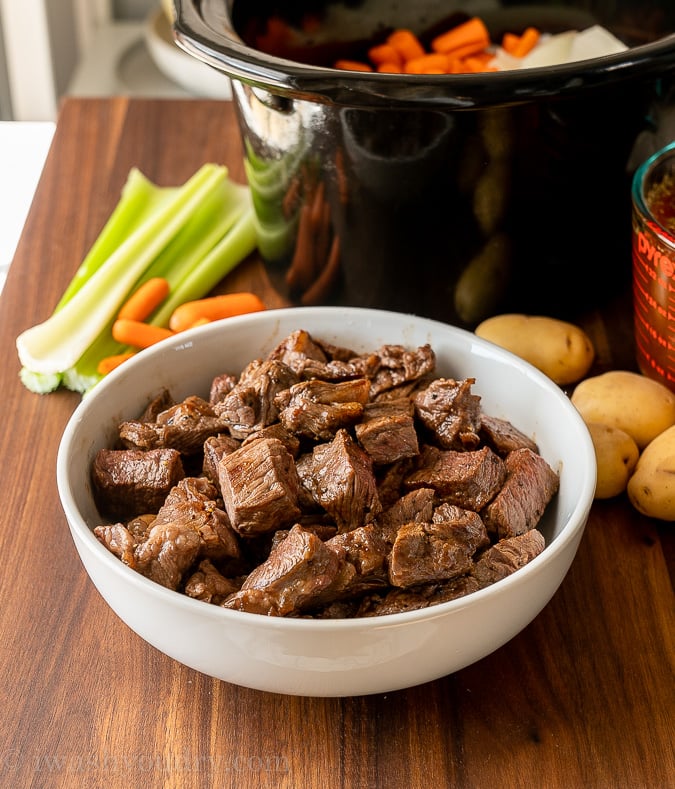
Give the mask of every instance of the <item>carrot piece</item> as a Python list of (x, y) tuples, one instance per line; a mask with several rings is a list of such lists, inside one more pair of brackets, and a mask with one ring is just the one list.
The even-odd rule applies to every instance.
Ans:
[(425, 52), (424, 48), (415, 34), (410, 29), (402, 28), (393, 31), (387, 38), (387, 43), (395, 49), (396, 49), (403, 61), (411, 60), (415, 58), (423, 56)]
[(137, 288), (123, 305), (118, 314), (117, 318), (144, 321), (162, 303), (169, 293), (169, 284), (167, 280), (161, 277), (155, 277), (148, 280)]
[(540, 36), (540, 31), (536, 28), (532, 27), (528, 27), (523, 33), (513, 51), (511, 54), (516, 57), (523, 57), (529, 53), (532, 50), (539, 40)]
[(435, 37), (431, 43), (431, 49), (436, 52), (452, 53), (456, 50), (461, 49), (469, 45), (479, 45), (479, 49), (485, 48), (489, 45), (490, 41), (489, 33), (485, 24), (479, 17), (473, 17), (468, 20)]
[(401, 67), (403, 60), (400, 51), (389, 43), (385, 43), (371, 47), (368, 51), (368, 56), (370, 60), (375, 66), (379, 66), (383, 64), (397, 64)]
[(180, 332), (192, 326), (197, 321), (203, 318), (212, 321), (234, 316), (265, 310), (265, 306), (261, 299), (255, 294), (250, 292), (235, 292), (196, 300), (183, 303), (176, 308), (169, 319), (169, 326), (172, 332)]
[(386, 62), (377, 65), (377, 69), (376, 70), (380, 73), (402, 73), (404, 68), (398, 63), (390, 62)]
[(340, 59), (335, 62), (334, 66), (336, 69), (352, 71), (372, 72), (373, 68), (368, 64), (360, 61), (356, 61), (348, 59)]
[(404, 72), (411, 74), (440, 73), (445, 73), (449, 65), (449, 59), (447, 55), (442, 53), (429, 53), (417, 58), (409, 59), (404, 66)]
[(444, 53), (449, 58), (459, 59), (483, 53), (486, 49), (486, 45), (481, 42), (477, 41), (475, 42), (471, 42)]
[(125, 361), (134, 356), (135, 352), (132, 351), (108, 356), (100, 360), (97, 366), (97, 372), (101, 375), (105, 375), (118, 367)]
[(507, 32), (503, 35), (501, 45), (503, 50), (509, 54), (513, 54), (515, 49), (518, 44), (520, 40), (520, 36), (511, 32)]
[(154, 344), (173, 335), (173, 331), (162, 327), (158, 327), (141, 321), (137, 321), (129, 319), (118, 319), (113, 323), (112, 330), (112, 335), (115, 340), (120, 343), (142, 349), (149, 347)]

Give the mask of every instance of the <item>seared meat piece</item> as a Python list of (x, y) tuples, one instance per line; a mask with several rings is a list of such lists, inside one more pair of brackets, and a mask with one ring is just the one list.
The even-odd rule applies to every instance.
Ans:
[(484, 443), (491, 447), (496, 453), (503, 457), (515, 449), (528, 448), (534, 452), (539, 452), (536, 442), (520, 431), (509, 421), (481, 413), (480, 435)]
[(241, 535), (256, 535), (275, 531), (294, 522), (302, 514), (298, 504), (299, 481), (293, 458), (280, 440), (262, 438), (246, 444), (221, 459), (218, 469), (220, 488), (226, 510), (234, 529)]
[(378, 495), (381, 503), (384, 508), (388, 508), (397, 502), (402, 493), (404, 479), (416, 469), (416, 458), (405, 458), (390, 465), (376, 468), (377, 477)]
[(258, 438), (275, 438), (281, 441), (294, 458), (297, 457), (300, 447), (300, 438), (288, 430), (281, 423), (275, 423), (250, 434), (242, 443), (245, 444)]
[(365, 406), (362, 421), (354, 427), (357, 439), (375, 464), (388, 465), (403, 458), (416, 456), (419, 452), (417, 434), (414, 423), (412, 402), (407, 397), (403, 399), (370, 403)]
[(185, 475), (180, 453), (173, 449), (156, 449), (145, 451), (131, 449), (119, 450), (101, 449), (95, 457), (92, 468), (92, 481), (95, 499), (100, 512), (111, 519), (127, 520), (137, 515), (152, 512), (157, 512), (171, 489)]
[(214, 406), (215, 413), (228, 425), (231, 435), (242, 440), (255, 431), (272, 424), (278, 419), (278, 410), (274, 403), (275, 395), (298, 382), (298, 376), (288, 365), (275, 360), (255, 360), (247, 366), (233, 390)]
[(313, 533), (294, 525), (285, 539), (280, 542), (270, 554), (267, 560), (253, 570), (245, 580), (240, 590), (232, 595), (222, 604), (225, 608), (277, 616), (295, 614), (311, 606), (321, 592), (333, 582), (341, 564), (341, 558), (337, 550), (329, 548)]
[(436, 364), (435, 354), (430, 345), (426, 345), (410, 350), (401, 345), (385, 345), (378, 349), (377, 354), (379, 361), (377, 372), (372, 378), (371, 396), (375, 397), (388, 390), (412, 381), (417, 381), (433, 371)]
[(313, 439), (327, 441), (332, 439), (338, 429), (352, 427), (363, 415), (364, 406), (368, 399), (369, 382), (362, 378), (357, 380), (333, 383), (316, 380), (304, 381), (294, 385), (276, 397), (275, 404), (279, 410), (279, 421), (290, 432)]
[(347, 531), (370, 522), (381, 510), (371, 460), (352, 438), (346, 430), (339, 430), (332, 442), (319, 445), (314, 448), (311, 455), (304, 456), (298, 463), (298, 471), (303, 487), (310, 492), (314, 501), (327, 511), (334, 520), (340, 532)]
[(221, 604), (229, 596), (239, 590), (240, 584), (222, 575), (209, 559), (205, 559), (200, 562), (197, 570), (187, 580), (184, 591), (187, 596), (217, 605)]
[(218, 435), (207, 438), (203, 446), (204, 458), (203, 456), (202, 470), (204, 475), (213, 483), (219, 484), (218, 469), (218, 465), (220, 460), (223, 456), (232, 452), (239, 448), (241, 442), (225, 434), (218, 434)]
[(325, 364), (329, 358), (320, 345), (314, 342), (310, 334), (305, 330), (298, 330), (289, 335), (268, 355), (268, 359), (282, 362), (292, 369), (300, 378), (304, 378), (304, 371), (308, 364), (315, 362)]
[(178, 590), (184, 574), (192, 565), (200, 552), (201, 540), (199, 533), (183, 523), (170, 523), (155, 523), (150, 529), (145, 541), (137, 546), (135, 551), (136, 569), (146, 577), (172, 590)]
[(479, 450), (462, 452), (450, 450), (442, 450), (428, 446), (423, 451), (420, 467), (404, 479), (404, 486), (409, 490), (422, 487), (432, 488), (440, 499), (477, 512), (493, 499), (502, 486), (506, 478), (506, 463), (486, 446)]
[(411, 491), (401, 497), (378, 517), (378, 522), (385, 538), (392, 545), (400, 525), (412, 522), (431, 522), (433, 514), (434, 492), (431, 488), (421, 488)]
[(128, 420), (121, 423), (118, 428), (119, 436), (122, 446), (128, 449), (135, 449), (144, 451), (163, 448), (166, 446), (164, 440), (164, 426), (157, 425), (155, 422), (149, 422), (138, 420)]
[(536, 526), (543, 514), (549, 502), (557, 491), (559, 486), (559, 477), (542, 456), (525, 448), (513, 451), (504, 459), (507, 477), (500, 491), (482, 513), (488, 531), (500, 538), (518, 535)]
[(212, 405), (222, 401), (234, 388), (237, 382), (237, 377), (228, 373), (224, 373), (215, 377), (212, 381), (209, 394), (209, 403)]
[(187, 477), (182, 480), (170, 491), (158, 513), (153, 525), (166, 524), (181, 525), (196, 532), (200, 538), (199, 556), (214, 559), (238, 558), (240, 553), (238, 538), (232, 529), (227, 515), (217, 504), (218, 489), (204, 477)]
[(479, 583), (470, 575), (465, 575), (442, 583), (432, 583), (410, 588), (395, 588), (385, 593), (374, 593), (364, 597), (355, 616), (369, 617), (374, 616), (379, 616), (426, 608), (430, 606), (460, 598), (481, 588)]
[(169, 391), (165, 389), (156, 397), (150, 402), (139, 419), (139, 421), (144, 422), (151, 423), (155, 422), (158, 414), (167, 409), (175, 403)]
[(326, 545), (332, 549), (337, 549), (340, 556), (344, 556), (344, 561), (352, 567), (355, 572), (345, 574), (346, 581), (340, 590), (340, 597), (350, 596), (361, 594), (367, 590), (387, 585), (387, 563), (390, 547), (385, 540), (381, 529), (375, 524), (370, 524), (336, 535), (327, 541)]
[(412, 522), (399, 527), (391, 553), (389, 567), (390, 584), (397, 587), (410, 587), (434, 581), (447, 580), (467, 573), (472, 568), (474, 552), (490, 543), (480, 516), (476, 513), (448, 504), (441, 513), (437, 509), (433, 523)]
[(102, 525), (95, 527), (93, 531), (98, 540), (112, 553), (120, 559), (125, 564), (131, 568), (136, 570), (136, 564), (134, 552), (136, 545), (136, 540), (133, 534), (121, 523), (106, 525)]
[(174, 448), (187, 456), (201, 451), (204, 441), (209, 437), (225, 431), (227, 428), (222, 419), (217, 416), (212, 406), (205, 400), (198, 396), (190, 396), (181, 402), (174, 405), (157, 415), (156, 424), (164, 428), (163, 439), (164, 446)]
[(481, 423), (480, 404), (480, 397), (471, 393), (471, 387), (475, 380), (471, 378), (460, 381), (446, 378), (439, 378), (431, 382), (429, 386), (413, 395), (413, 401), (418, 419), (431, 434), (438, 445), (443, 449), (468, 450), (475, 449), (480, 443), (478, 432)]
[(522, 567), (543, 551), (545, 544), (543, 535), (536, 529), (532, 529), (522, 534), (502, 539), (483, 553), (475, 564), (471, 574), (478, 582), (482, 588), (506, 577)]

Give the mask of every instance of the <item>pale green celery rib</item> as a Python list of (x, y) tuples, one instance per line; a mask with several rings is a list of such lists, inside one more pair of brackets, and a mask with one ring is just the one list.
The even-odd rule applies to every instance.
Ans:
[(17, 348), (22, 365), (33, 372), (48, 374), (60, 373), (71, 368), (94, 341), (127, 297), (134, 284), (166, 245), (186, 223), (208, 193), (227, 177), (226, 167), (207, 163), (134, 233), (122, 243), (66, 303), (44, 322), (25, 331), (17, 339)]
[[(181, 303), (206, 296), (218, 282), (256, 249), (256, 238), (249, 188), (228, 180), (217, 193), (215, 204), (210, 198), (195, 214), (191, 220), (162, 252), (143, 277), (165, 276), (170, 284), (170, 295), (148, 320), (154, 325), (167, 327), (172, 312)], [(98, 362), (107, 356), (130, 350), (128, 346), (123, 346), (113, 340), (111, 335), (112, 319), (109, 325), (76, 363), (63, 374), (63, 385), (82, 394), (91, 389), (102, 377), (97, 371)]]

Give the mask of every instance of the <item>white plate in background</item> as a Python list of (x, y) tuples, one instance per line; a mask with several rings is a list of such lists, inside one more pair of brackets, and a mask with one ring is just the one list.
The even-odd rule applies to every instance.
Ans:
[(167, 77), (195, 96), (216, 99), (232, 99), (231, 82), (227, 76), (180, 49), (174, 41), (170, 22), (163, 10), (159, 8), (148, 16), (144, 28), (144, 38), (151, 57), (161, 72)]

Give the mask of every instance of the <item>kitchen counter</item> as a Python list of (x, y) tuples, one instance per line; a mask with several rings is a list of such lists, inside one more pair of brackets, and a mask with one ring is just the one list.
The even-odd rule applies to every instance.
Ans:
[[(61, 107), (53, 142), (1, 299), (2, 385), (7, 420), (0, 434), (2, 473), (0, 640), (0, 786), (25, 787), (290, 787), (294, 788), (537, 787), (568, 789), (664, 789), (675, 786), (675, 632), (673, 527), (639, 516), (623, 497), (594, 504), (577, 557), (555, 597), (526, 629), (497, 651), (464, 670), (422, 686), (381, 695), (339, 699), (285, 697), (229, 685), (182, 666), (141, 640), (105, 605), (79, 561), (58, 499), (55, 474), (56, 454), (62, 431), (80, 397), (65, 390), (39, 397), (21, 386), (14, 340), (21, 331), (47, 317), (112, 210), (132, 165), (160, 184), (182, 184), (205, 160), (226, 163), (235, 179), (244, 180), (240, 143), (232, 105), (218, 101), (68, 98)], [(629, 293), (581, 320), (597, 346), (599, 368), (634, 366)], [(220, 291), (254, 289), (271, 308), (282, 304), (255, 255), (222, 282)]]

